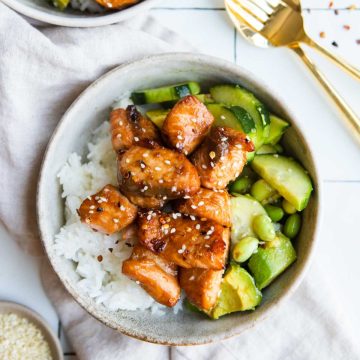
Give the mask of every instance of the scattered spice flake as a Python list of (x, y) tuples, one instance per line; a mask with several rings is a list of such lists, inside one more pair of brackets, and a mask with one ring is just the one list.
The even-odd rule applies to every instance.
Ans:
[(333, 1), (330, 1), (328, 7), (331, 8), (332, 8), (334, 4)]
[(350, 30), (350, 25), (343, 25), (343, 28), (346, 30)]
[(127, 247), (132, 247), (132, 244), (128, 242), (125, 242), (125, 245), (129, 246)]
[(102, 254), (101, 256), (100, 254), (98, 257), (97, 255), (97, 260), (100, 262), (102, 262), (103, 258)]
[(346, 8), (349, 10), (356, 10), (357, 8), (355, 4), (352, 4)]
[(335, 41), (334, 40), (331, 44), (335, 47), (338, 47), (338, 43)]
[(336, 8), (334, 11), (335, 16), (336, 15), (340, 14), (339, 13), (339, 12)]
[(113, 252), (113, 248), (108, 248), (109, 252), (113, 253), (111, 252)]
[(357, 45), (360, 45), (360, 39), (357, 39), (356, 42)]
[(326, 37), (326, 33), (323, 31), (322, 30), (319, 34), (320, 38), (325, 38)]

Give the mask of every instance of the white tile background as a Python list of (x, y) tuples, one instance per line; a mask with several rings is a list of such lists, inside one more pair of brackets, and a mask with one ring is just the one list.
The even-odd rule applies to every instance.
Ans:
[[(324, 197), (323, 201), (324, 219), (320, 234), (320, 241), (316, 257), (336, 288), (338, 297), (348, 316), (347, 320), (355, 333), (360, 334), (360, 290), (357, 285), (360, 274), (359, 259), (360, 249), (359, 212), (360, 194), (360, 142), (355, 141), (343, 124), (340, 117), (307, 70), (288, 49), (259, 49), (249, 44), (236, 33), (225, 13), (222, 0), (168, 0), (151, 11), (152, 15), (164, 25), (177, 32), (200, 52), (233, 61), (255, 74), (279, 96), (285, 100), (302, 121), (302, 128), (313, 148), (323, 181)], [(76, 359), (66, 340), (56, 315), (41, 286), (40, 280), (40, 260), (25, 255), (0, 228), (0, 248), (3, 255), (0, 265), (0, 299), (16, 301), (32, 308), (44, 316), (61, 338), (66, 359)], [(332, 9), (328, 8), (329, 0), (303, 0), (305, 22), (309, 33), (322, 44), (360, 68), (360, 45), (356, 43), (360, 36), (360, 10), (351, 11), (346, 8), (353, 4), (360, 8), (360, 0), (334, 0)], [(342, 95), (360, 116), (360, 85), (311, 51), (310, 54)], [(324, 31), (327, 36), (323, 39), (319, 38), (319, 31)], [(331, 45), (332, 40), (339, 44), (338, 49)], [(351, 30), (345, 30), (342, 25), (351, 25)], [(337, 16), (334, 9), (339, 9)]]

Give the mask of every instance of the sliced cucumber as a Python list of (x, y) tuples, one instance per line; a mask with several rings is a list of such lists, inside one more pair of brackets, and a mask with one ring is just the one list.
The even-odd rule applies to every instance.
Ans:
[(239, 264), (231, 262), (226, 272), (221, 285), (221, 289), (217, 304), (210, 315), (213, 319), (217, 319), (221, 316), (231, 313), (239, 311), (254, 310), (257, 305), (259, 305), (262, 299), (262, 294), (256, 286), (253, 277), (244, 269)]
[(245, 109), (250, 114), (254, 121), (256, 126), (256, 134), (257, 132), (255, 147), (257, 149), (263, 144), (264, 138), (268, 137), (270, 129), (270, 120), (269, 113), (265, 105), (258, 100), (251, 92), (237, 85), (219, 85), (211, 88), (210, 93), (215, 101), (229, 106), (239, 106)]
[(156, 109), (154, 110), (150, 110), (146, 112), (146, 116), (160, 129), (161, 129), (166, 117), (169, 112), (169, 110), (160, 109)]
[(259, 247), (257, 252), (251, 256), (248, 265), (250, 271), (254, 277), (257, 286), (260, 290), (267, 286), (278, 276), (296, 260), (296, 252), (292, 245), (290, 240), (281, 233), (277, 233), (277, 237), (268, 245), (264, 248)]
[(274, 188), (289, 202), (299, 211), (301, 211), (306, 207), (313, 189), (311, 179), (302, 166), (297, 162), (291, 158), (290, 158), (276, 154), (273, 155), (268, 154), (264, 155), (256, 155), (251, 164), (252, 168), (266, 181)]
[(260, 203), (249, 195), (243, 196), (242, 194), (231, 199), (231, 217), (232, 221), (231, 234), (231, 242), (233, 246), (241, 239), (247, 236), (255, 236), (255, 233), (253, 229), (253, 221), (256, 216), (261, 215), (267, 215), (266, 211)]
[(131, 98), (133, 102), (137, 105), (155, 103), (159, 103), (169, 101), (177, 100), (188, 95), (195, 95), (200, 93), (200, 85), (196, 82), (186, 82), (178, 84), (159, 88), (141, 90), (143, 91), (136, 91), (131, 94)]
[(256, 151), (257, 156), (258, 155), (263, 154), (274, 154), (278, 152), (276, 148), (272, 145), (268, 144), (265, 144), (261, 146), (261, 148)]
[(270, 128), (268, 137), (264, 139), (264, 144), (270, 144), (274, 145), (277, 144), (286, 130), (286, 129), (290, 127), (289, 123), (274, 115), (270, 115)]
[(215, 102), (213, 98), (212, 98), (210, 94), (197, 94), (199, 95), (195, 95), (198, 99), (199, 100), (205, 104), (210, 104)]
[(57, 8), (62, 11), (69, 5), (70, 1), (71, 0), (52, 0), (53, 5)]

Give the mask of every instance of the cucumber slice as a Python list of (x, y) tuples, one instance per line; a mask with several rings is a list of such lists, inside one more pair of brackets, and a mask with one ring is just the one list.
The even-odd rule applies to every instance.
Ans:
[(217, 304), (211, 314), (212, 319), (217, 319), (221, 316), (231, 313), (239, 311), (254, 310), (257, 305), (259, 305), (262, 299), (262, 294), (256, 286), (253, 278), (248, 272), (237, 264), (232, 262), (229, 266), (226, 272), (221, 285), (221, 289)]
[(156, 109), (154, 110), (150, 110), (146, 112), (146, 116), (160, 129), (161, 129), (164, 121), (165, 121), (166, 117), (169, 112), (169, 110), (160, 109)]
[(230, 199), (231, 205), (231, 220), (232, 225), (231, 230), (231, 242), (233, 246), (241, 239), (247, 236), (256, 236), (256, 235), (253, 229), (253, 221), (256, 216), (261, 215), (267, 215), (266, 211), (260, 203), (249, 195), (244, 196), (240, 195)]
[(52, 0), (53, 5), (57, 8), (62, 11), (66, 8), (67, 8), (67, 7), (70, 2), (70, 0)]
[(199, 95), (195, 95), (198, 99), (199, 100), (205, 104), (210, 104), (215, 102), (213, 98), (212, 98), (210, 94), (197, 94)]
[(290, 127), (289, 123), (274, 115), (270, 115), (270, 128), (268, 137), (264, 139), (264, 144), (270, 144), (274, 145), (277, 144), (286, 130), (286, 129)]
[(136, 91), (131, 94), (131, 98), (133, 102), (137, 105), (155, 103), (159, 103), (169, 101), (177, 100), (188, 95), (194, 95), (200, 93), (200, 85), (195, 82), (186, 82), (178, 84), (159, 88), (141, 90), (143, 91)]
[(265, 154), (276, 154), (278, 152), (276, 148), (272, 145), (268, 144), (265, 144), (261, 146), (261, 148), (256, 151), (257, 156), (258, 155)]
[(256, 172), (275, 189), (300, 212), (306, 207), (313, 189), (311, 179), (302, 166), (297, 162), (291, 158), (290, 158), (276, 154), (273, 155), (268, 154), (264, 155), (256, 155), (251, 164), (252, 168)]
[(258, 100), (251, 92), (237, 85), (219, 85), (211, 88), (210, 93), (215, 101), (219, 103), (222, 103), (228, 106), (239, 106), (245, 109), (250, 114), (254, 121), (256, 126), (257, 138), (256, 148), (259, 148), (263, 143), (264, 138), (268, 137), (270, 129), (270, 120), (269, 113), (265, 105)]
[(273, 240), (271, 245), (264, 248), (259, 247), (257, 252), (252, 255), (248, 263), (248, 268), (254, 277), (257, 286), (260, 290), (267, 286), (296, 260), (296, 252), (292, 245), (290, 240), (281, 233), (277, 233), (277, 237)]

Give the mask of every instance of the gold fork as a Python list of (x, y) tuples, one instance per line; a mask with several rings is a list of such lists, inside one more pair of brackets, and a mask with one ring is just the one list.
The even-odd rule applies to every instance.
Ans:
[(301, 47), (301, 43), (305, 43), (316, 48), (356, 78), (360, 80), (360, 71), (335, 56), (309, 38), (304, 29), (302, 16), (300, 7), (297, 0), (264, 0), (225, 0), (225, 5), (231, 19), (238, 30), (243, 33), (243, 26), (245, 25), (263, 37), (273, 46), (286, 46), (295, 51), (300, 57), (323, 86), (328, 95), (332, 98), (340, 110), (345, 114), (346, 118), (356, 131), (360, 136), (360, 120), (354, 112), (346, 103), (328, 81), (304, 52)]

